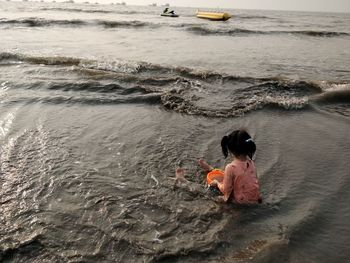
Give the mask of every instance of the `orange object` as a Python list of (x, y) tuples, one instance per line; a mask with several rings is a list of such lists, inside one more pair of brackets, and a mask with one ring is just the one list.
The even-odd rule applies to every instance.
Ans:
[(213, 169), (212, 171), (207, 174), (207, 181), (208, 185), (212, 185), (210, 184), (215, 180), (219, 181), (217, 182), (222, 182), (224, 178), (224, 171), (223, 171), (219, 169)]

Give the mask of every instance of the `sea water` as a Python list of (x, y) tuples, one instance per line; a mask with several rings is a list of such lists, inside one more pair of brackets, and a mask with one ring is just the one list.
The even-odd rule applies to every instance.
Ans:
[[(347, 262), (349, 257), (350, 231), (349, 215), (350, 185), (350, 18), (350, 14), (247, 10), (223, 10), (231, 13), (231, 20), (214, 22), (195, 18), (196, 9), (175, 7), (178, 18), (161, 17), (162, 7), (28, 2), (8, 2), (0, 2), (0, 261), (5, 262), (318, 262)], [(215, 167), (223, 168), (228, 161), (223, 158), (220, 147), (221, 137), (237, 128), (246, 128), (257, 144), (255, 159), (263, 195), (263, 204), (255, 207), (240, 207), (236, 205), (217, 203), (205, 188), (205, 174), (198, 165), (197, 160), (202, 157)], [(186, 168), (186, 176), (197, 188), (175, 186), (173, 178), (177, 166)]]

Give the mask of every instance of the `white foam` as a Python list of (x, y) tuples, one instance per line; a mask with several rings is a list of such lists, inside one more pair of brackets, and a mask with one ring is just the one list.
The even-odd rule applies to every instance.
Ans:
[(0, 120), (0, 140), (1, 138), (1, 137), (5, 137), (8, 133), (9, 132), (12, 125), (13, 121), (15, 117), (15, 114), (13, 112), (9, 112), (4, 118)]
[(140, 63), (127, 61), (118, 60), (116, 61), (81, 61), (79, 65), (79, 66), (83, 68), (100, 70), (116, 72), (121, 73), (137, 73), (140, 69), (141, 65)]

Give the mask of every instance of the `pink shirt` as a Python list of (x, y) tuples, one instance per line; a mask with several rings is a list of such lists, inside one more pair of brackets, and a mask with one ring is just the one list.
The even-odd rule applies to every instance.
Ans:
[(251, 159), (247, 158), (247, 160), (243, 161), (236, 159), (232, 162), (226, 166), (224, 178), (223, 183), (219, 185), (219, 188), (224, 195), (224, 199), (227, 201), (232, 194), (233, 190), (233, 196), (236, 202), (240, 204), (253, 204), (261, 202), (261, 196), (259, 184), (257, 176), (256, 168), (254, 163)]

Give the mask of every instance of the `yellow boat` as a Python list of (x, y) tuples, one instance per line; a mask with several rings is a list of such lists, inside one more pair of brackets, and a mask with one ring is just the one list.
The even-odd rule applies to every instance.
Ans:
[(223, 12), (224, 13), (218, 12), (203, 12), (197, 11), (196, 17), (206, 19), (218, 21), (225, 21), (232, 17), (231, 16), (229, 13)]

